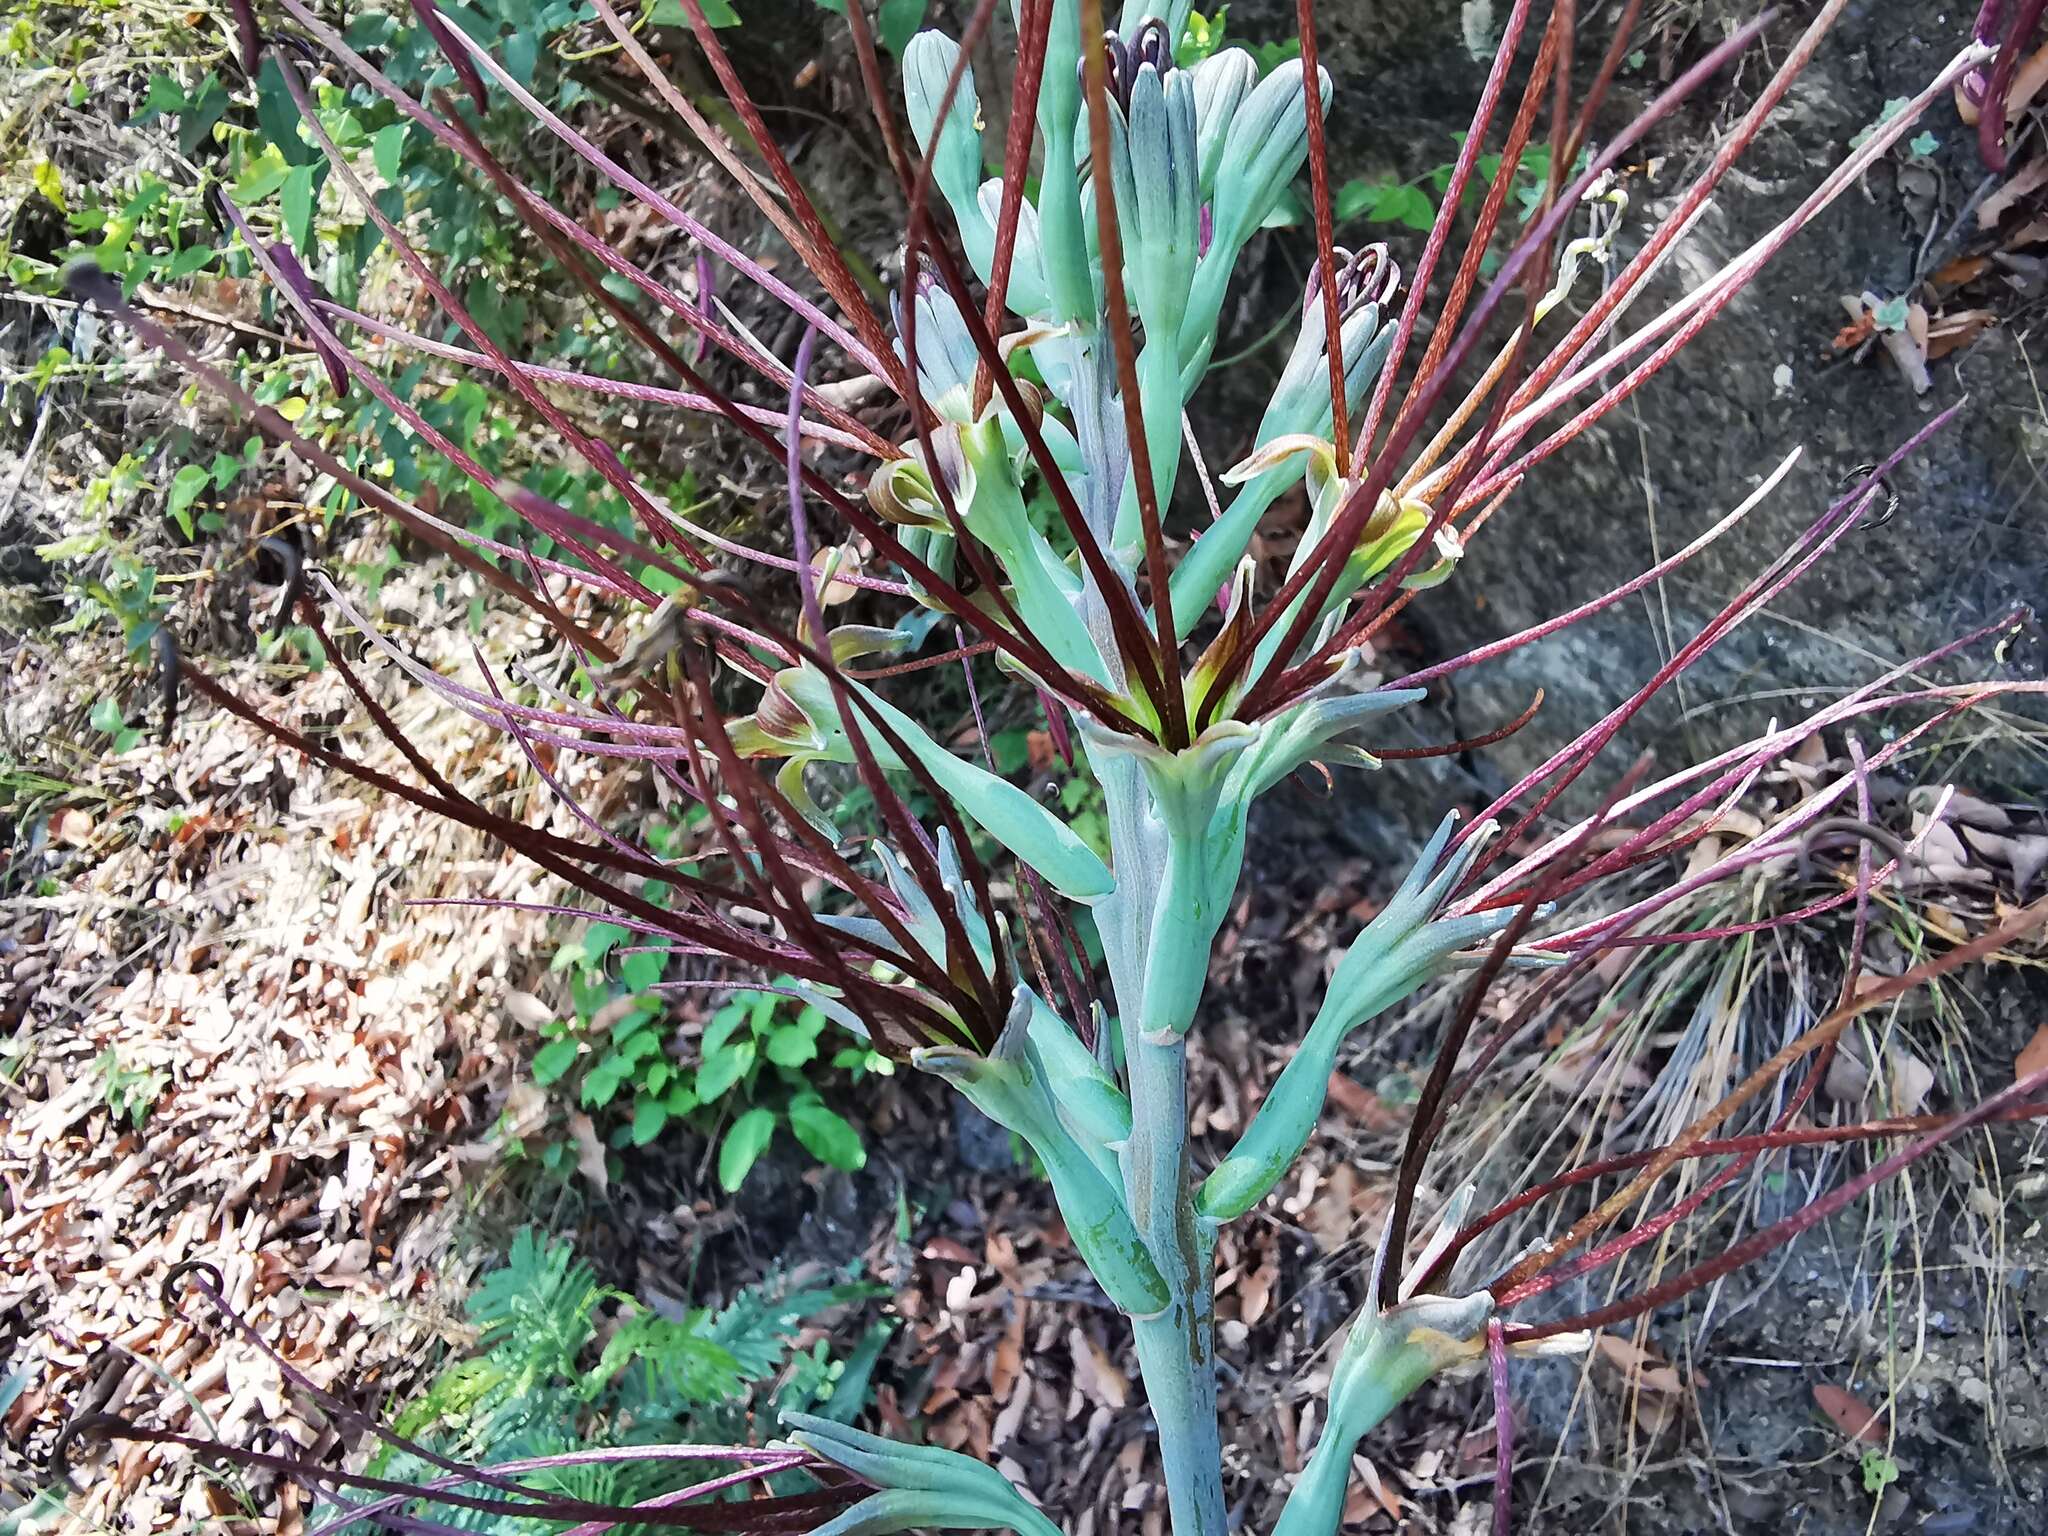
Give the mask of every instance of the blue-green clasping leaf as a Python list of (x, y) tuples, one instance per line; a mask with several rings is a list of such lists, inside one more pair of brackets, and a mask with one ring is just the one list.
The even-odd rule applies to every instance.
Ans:
[(960, 52), (958, 44), (941, 32), (929, 29), (914, 37), (904, 51), (902, 62), (907, 113), (919, 149), (931, 155), (934, 178), (953, 213), (964, 245), (977, 274), (986, 282), (990, 272), (994, 240), (994, 228), (982, 210), (979, 197), (983, 160), (980, 128), (980, 105), (971, 67), (963, 73), (943, 126), (939, 125), (939, 111)]
[[(862, 685), (849, 680), (846, 684), (888, 728), (961, 811), (1071, 901), (1094, 902), (1114, 890), (1114, 877), (1098, 855), (1065, 823), (1016, 785), (971, 763), (932, 740), (922, 726)], [(733, 723), (730, 731), (735, 747), (747, 757), (787, 757), (798, 763), (820, 760), (847, 763), (855, 759), (829, 680), (810, 667), (792, 667), (777, 673), (755, 716)], [(878, 762), (885, 768), (907, 767), (866, 718), (855, 721), (867, 737)]]
[[(1169, 577), (1177, 632), (1185, 636), (1222, 589), (1234, 565), (1248, 547), (1267, 508), (1301, 481), (1309, 460), (1302, 456), (1290, 456), (1242, 480), (1233, 474), (1222, 477), (1227, 485), (1236, 481), (1236, 493), (1222, 515), (1205, 531)], [(1324, 324), (1319, 316), (1304, 319), (1304, 337), (1312, 332), (1317, 339), (1310, 357), (1292, 356), (1255, 437), (1255, 451), (1302, 435), (1323, 438), (1334, 428), (1328, 388), (1327, 355), (1319, 343)], [(1355, 420), (1366, 390), (1384, 365), (1397, 328), (1378, 325), (1378, 306), (1369, 304), (1343, 322), (1346, 375), (1347, 413)]]
[(1332, 1372), (1329, 1405), (1321, 1437), (1300, 1480), (1291, 1491), (1272, 1536), (1324, 1536), (1339, 1528), (1351, 1481), (1352, 1458), (1359, 1443), (1395, 1407), (1440, 1370), (1477, 1358), (1484, 1353), (1485, 1326), (1493, 1311), (1492, 1297), (1483, 1291), (1467, 1297), (1425, 1296), (1378, 1314), (1370, 1312), (1354, 1321)]
[(1029, 1023), (1036, 1001), (1028, 989), (1019, 987), (1009, 1019), (992, 1054), (983, 1057), (960, 1047), (928, 1047), (912, 1052), (912, 1065), (947, 1080), (987, 1116), (1023, 1138), (1040, 1158), (1073, 1242), (1106, 1294), (1124, 1311), (1138, 1317), (1158, 1315), (1170, 1302), (1167, 1288), (1126, 1207), (1120, 1185), (1113, 1179), (1114, 1162), (1081, 1145), (1062, 1120), (1047, 1081), (1048, 1069), (1030, 1038)]
[(960, 429), (959, 442), (974, 491), (962, 506), (963, 519), (970, 532), (987, 545), (1013, 588), (1015, 606), (1024, 627), (1066, 668), (1102, 681), (1108, 671), (1077, 609), (1082, 583), (1031, 521), (1021, 487), (1014, 474), (1006, 440), (992, 422), (985, 421)]
[(1203, 1183), (1196, 1205), (1206, 1218), (1220, 1222), (1240, 1216), (1271, 1190), (1299, 1153), (1318, 1120), (1339, 1047), (1354, 1028), (1410, 994), (1446, 963), (1452, 954), (1494, 935), (1514, 920), (1512, 907), (1436, 920), (1434, 915), (1487, 840), (1491, 828), (1482, 827), (1437, 868), (1457, 818), (1446, 817), (1396, 894), (1349, 947), (1334, 972), (1314, 1021), (1236, 1146)]
[(1102, 859), (1071, 829), (1021, 788), (968, 762), (931, 739), (916, 722), (860, 685), (855, 685), (964, 814), (1071, 900), (1087, 903), (1110, 893), (1115, 881)]
[[(1255, 448), (1295, 432), (1327, 437), (1332, 423), (1325, 318), (1315, 285), (1311, 284), (1298, 336), (1254, 439)], [(1393, 327), (1382, 329), (1380, 306), (1369, 301), (1342, 318), (1348, 411), (1354, 414), (1368, 384), (1376, 377), (1394, 337)]]
[(1124, 1144), (1132, 1130), (1132, 1110), (1127, 1096), (1065, 1021), (1033, 997), (1027, 1035), (1044, 1069), (1060, 1120), (1078, 1137), (1112, 1150)]
[[(1013, 313), (1029, 317), (1045, 316), (1050, 305), (1044, 275), (1038, 211), (1028, 197), (1020, 202), (1013, 240), (1014, 247), (1008, 287), (1005, 296), (1006, 307)], [(1002, 179), (992, 178), (982, 184), (979, 196), (981, 214), (993, 234), (1000, 228)]]
[(1059, 1529), (997, 1470), (967, 1456), (938, 1448), (893, 1441), (813, 1415), (785, 1410), (782, 1416), (791, 1429), (791, 1442), (875, 1486), (879, 1491), (813, 1532), (810, 1536), (876, 1536), (919, 1528), (1013, 1530), (1024, 1536), (1060, 1536)]
[[(950, 293), (937, 283), (921, 280), (913, 302), (919, 387), (925, 398), (953, 421), (967, 420), (971, 383), (981, 357)], [(898, 334), (901, 339), (905, 318), (900, 299), (896, 305)], [(909, 346), (899, 338), (896, 351), (907, 360)]]

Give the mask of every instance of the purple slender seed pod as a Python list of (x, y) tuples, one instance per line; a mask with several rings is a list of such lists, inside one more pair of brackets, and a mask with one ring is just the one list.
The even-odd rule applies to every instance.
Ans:
[(413, 11), (448, 61), (480, 112), (488, 109), (488, 104), (482, 78), (475, 67), (463, 42), (455, 36), (449, 24), (440, 14), (432, 0), (409, 0)]
[(239, 57), (246, 75), (254, 77), (259, 70), (263, 45), (263, 39), (256, 20), (253, 0), (228, 0), (233, 12), (237, 36)]
[[(2048, 0), (2022, 0), (1987, 79), (1979, 84), (1979, 116), (1977, 124), (1980, 160), (1991, 171), (2004, 171), (2010, 155), (2005, 144), (2007, 124), (2006, 98), (2026, 50), (2041, 27)], [(1993, 1), (1977, 18), (1978, 40), (1986, 43), (1995, 40), (1984, 35), (1985, 28), (1996, 29), (2001, 7)], [(1980, 72), (1975, 71), (1962, 82), (1967, 93), (1973, 80)]]
[[(715, 317), (715, 273), (709, 257), (700, 250), (695, 256), (696, 302), (700, 316), (708, 322)], [(699, 332), (696, 337), (693, 362), (701, 362), (708, 344), (704, 334)]]
[(1062, 709), (1043, 689), (1038, 689), (1038, 698), (1052, 743), (1065, 765), (1071, 769), (1075, 762), (1070, 731)]
[[(309, 309), (313, 309), (324, 296), (312, 280), (288, 243), (279, 240), (268, 245), (268, 253), (277, 266), (283, 279), (296, 295)], [(331, 388), (337, 397), (346, 396), (349, 390), (349, 375), (340, 351), (316, 334), (310, 340), (324, 366)]]

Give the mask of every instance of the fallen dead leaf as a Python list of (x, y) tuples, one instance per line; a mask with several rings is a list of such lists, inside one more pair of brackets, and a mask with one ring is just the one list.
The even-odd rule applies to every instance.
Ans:
[(609, 1181), (605, 1146), (598, 1135), (591, 1117), (578, 1111), (572, 1111), (568, 1117), (569, 1128), (577, 1147), (577, 1165), (579, 1173), (589, 1182), (600, 1198), (607, 1194)]
[(1812, 1389), (1815, 1402), (1842, 1433), (1849, 1438), (1867, 1443), (1882, 1444), (1887, 1437), (1880, 1417), (1851, 1392), (1829, 1383), (1818, 1383)]
[(1616, 1335), (1603, 1333), (1596, 1341), (1597, 1354), (1620, 1372), (1620, 1383), (1627, 1405), (1640, 1429), (1649, 1436), (1659, 1435), (1673, 1424), (1682, 1410), (1686, 1386), (1676, 1367), (1666, 1361), (1652, 1349)]
[(1596, 1348), (1602, 1357), (1621, 1370), (1625, 1378), (1645, 1392), (1676, 1394), (1682, 1391), (1682, 1381), (1676, 1368), (1651, 1349), (1611, 1333), (1602, 1333), (1596, 1341)]
[(1893, 1114), (1914, 1115), (1921, 1112), (1935, 1083), (1935, 1075), (1932, 1069), (1904, 1046), (1895, 1043), (1888, 1052)]
[(990, 1368), (990, 1392), (1000, 1402), (1008, 1402), (1021, 1377), (1024, 1315), (1022, 1302), (1013, 1309), (1009, 1326), (997, 1342)]
[(1239, 1286), (1240, 1319), (1247, 1326), (1255, 1325), (1266, 1313), (1269, 1307), (1273, 1288), (1278, 1278), (1278, 1269), (1275, 1257), (1269, 1255), (1257, 1270), (1245, 1276)]
[(1989, 309), (1973, 308), (1939, 316), (1930, 325), (1925, 343), (1929, 360), (1939, 359), (1968, 345), (1996, 322), (1996, 314)]
[(1988, 257), (1972, 255), (1955, 258), (1936, 270), (1927, 281), (1937, 289), (1951, 291), (1979, 278), (1991, 270), (1992, 264)]
[(90, 841), (94, 825), (93, 818), (86, 811), (76, 808), (67, 808), (56, 813), (51, 819), (49, 825), (49, 834), (56, 841), (69, 847), (84, 847)]
[(2048, 1023), (2044, 1023), (2036, 1031), (2026, 1046), (2018, 1053), (2015, 1063), (2015, 1079), (2023, 1079), (2048, 1068)]
[(1398, 1523), (1402, 1517), (1402, 1501), (1397, 1491), (1389, 1487), (1369, 1458), (1361, 1454), (1354, 1454), (1352, 1462), (1356, 1480), (1344, 1507), (1343, 1521), (1346, 1526), (1363, 1521), (1382, 1511)]
[(2044, 43), (2018, 67), (2006, 97), (2006, 107), (2009, 122), (2023, 113), (2048, 83), (2048, 43)]
[(1129, 1393), (1128, 1382), (1103, 1349), (1078, 1325), (1070, 1330), (1069, 1342), (1074, 1367), (1076, 1388), (1091, 1401), (1119, 1410), (1126, 1405)]

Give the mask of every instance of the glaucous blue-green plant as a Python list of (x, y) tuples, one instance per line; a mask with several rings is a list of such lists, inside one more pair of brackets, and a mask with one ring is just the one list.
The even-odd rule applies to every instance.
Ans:
[[(1323, 121), (1342, 94), (1318, 62), (1311, 3), (1301, 0), (1301, 58), (1263, 76), (1240, 50), (1175, 65), (1187, 3), (1129, 4), (1109, 27), (1099, 0), (1017, 0), (1003, 111), (972, 70), (999, 7), (981, 0), (961, 40), (926, 31), (902, 56), (904, 132), (861, 6), (844, 19), (908, 213), (900, 295), (887, 319), (868, 306), (697, 0), (680, 5), (760, 174), (669, 78), (612, 0), (590, 0), (592, 24), (770, 219), (816, 287), (750, 257), (541, 102), (455, 17), (413, 0), (461, 91), (411, 97), (304, 0), (277, 0), (274, 16), (239, 5), (245, 64), (273, 55), (342, 196), (354, 199), (463, 342), (433, 338), (329, 301), (316, 255), (271, 243), (248, 210), (222, 205), (341, 392), (362, 389), (525, 518), (539, 547), (478, 539), (352, 470), (87, 273), (82, 292), (195, 373), (274, 439), (547, 620), (564, 645), (532, 675), (467, 683), (426, 670), (321, 578), (299, 607), (417, 778), (379, 773), (280, 725), (267, 726), (307, 755), (501, 837), (628, 926), (791, 985), (896, 1058), (946, 1081), (1036, 1152), (1077, 1250), (1134, 1333), (1176, 1536), (1221, 1536), (1227, 1520), (1211, 1307), (1216, 1234), (1272, 1192), (1311, 1136), (1342, 1043), (1436, 976), (1478, 969), (1418, 1103), (1373, 1284), (1335, 1359), (1320, 1441), (1273, 1530), (1321, 1536), (1339, 1523), (1354, 1448), (1391, 1408), (1439, 1370), (1490, 1358), (1502, 1394), (1509, 1352), (1581, 1344), (1585, 1328), (1645, 1311), (1827, 1216), (1885, 1172), (1987, 1118), (2031, 1112), (2043, 1073), (1949, 1119), (1801, 1131), (1788, 1122), (1852, 1016), (2009, 938), (2042, 910), (1840, 1007), (1678, 1141), (1639, 1158), (1578, 1170), (1468, 1222), (1463, 1193), (1444, 1201), (1438, 1236), (1411, 1256), (1409, 1230), (1444, 1109), (1513, 1038), (1517, 1021), (1473, 1039), (1480, 995), (1505, 965), (1549, 965), (1542, 989), (1574, 984), (1613, 945), (1708, 938), (1645, 931), (1666, 896), (1551, 934), (1536, 927), (1548, 904), (1596, 879), (1695, 845), (1754, 776), (1819, 730), (1901, 707), (1951, 712), (1993, 692), (1898, 686), (1967, 641), (1899, 668), (1816, 716), (1650, 785), (1624, 781), (1593, 816), (1543, 838), (1536, 825), (1650, 697), (1834, 546), (1941, 416), (1838, 501), (1635, 692), (1467, 825), (1446, 817), (1394, 897), (1345, 950), (1306, 1036), (1234, 1147), (1199, 1169), (1190, 1151), (1185, 1081), (1213, 944), (1241, 880), (1250, 806), (1296, 771), (1464, 749), (1372, 747), (1441, 678), (1545, 637), (1644, 588), (1735, 525), (1785, 474), (1656, 568), (1543, 624), (1389, 685), (1369, 670), (1368, 641), (1415, 593), (1441, 582), (1519, 481), (1659, 370), (1793, 236), (1994, 49), (1973, 41), (1817, 186), (1794, 214), (1675, 303), (1624, 332), (1621, 320), (1821, 45), (1845, 0), (1823, 4), (1705, 167), (1632, 253), (1614, 249), (1615, 165), (1758, 38), (1762, 21), (1737, 30), (1601, 145), (1589, 133), (1638, 15), (1627, 5), (1584, 100), (1571, 99), (1572, 6), (1533, 31), (1530, 0), (1514, 3), (1435, 225), (1404, 275), (1389, 248), (1336, 249)], [(330, 70), (379, 95), (468, 164), (673, 381), (646, 385), (521, 364), (492, 341), (314, 112), (308, 80)], [(1662, 1231), (1688, 1204), (1580, 1253), (1682, 1158), (1732, 1157), (1721, 1180), (1774, 1146), (1918, 1132), (1889, 1160), (1712, 1262), (1589, 1316), (1510, 1320), (1508, 1309)], [(800, 1419), (793, 1446), (702, 1485), (721, 1498), (756, 1468), (832, 1467), (819, 1494), (632, 1510), (632, 1523), (838, 1533), (1055, 1526), (996, 1471), (959, 1455)], [(903, 671), (983, 659), (1042, 698), (1057, 738), (1085, 754), (1106, 800), (1107, 860), (1036, 798), (956, 750), (889, 696)], [(1201, 450), (1185, 411), (1211, 360), (1232, 279), (1263, 222), (1306, 170), (1317, 240), (1292, 352), (1248, 442)], [(581, 405), (608, 398), (720, 416), (787, 476), (787, 537), (762, 550), (710, 535), (652, 496)], [(364, 338), (487, 374), (635, 509), (635, 537), (586, 521), (479, 466), (381, 373)], [(526, 825), (469, 800), (403, 738), (322, 624), (341, 612), (385, 658), (519, 743), (587, 836)], [(509, 93), (568, 152), (702, 252), (694, 293), (671, 289), (528, 188), (484, 147), (465, 114), (489, 92)], [(710, 812), (711, 841), (686, 870), (598, 822), (560, 783), (564, 753), (627, 761)], [(1636, 1176), (1559, 1238), (1473, 1285), (1452, 1278), (1469, 1244), (1528, 1201), (1633, 1167)], [(515, 1472), (454, 1469), (431, 1497), (601, 1526), (629, 1518), (521, 1488)], [(1481, 261), (1545, 108), (1553, 181), (1483, 288)], [(786, 304), (803, 322), (794, 357), (772, 355), (718, 298), (715, 272)], [(1301, 487), (1309, 522), (1273, 591), (1247, 556), (1266, 510)], [(1781, 857), (1914, 739), (1910, 731), (1814, 798), (1763, 857)], [(852, 777), (872, 795), (875, 836), (855, 842), (814, 803), (813, 786)], [(1711, 1133), (1804, 1062), (1791, 1110), (1747, 1139)], [(217, 706), (262, 724), (265, 713), (195, 669), (188, 684)], [(608, 641), (591, 595), (647, 613)], [(1824, 901), (1864, 909), (1881, 871), (1864, 858), (1853, 886)], [(1068, 919), (1089, 910), (1104, 956), (1098, 979)], [(1559, 304), (1591, 264), (1607, 271), (1567, 325)], [(810, 381), (820, 337), (841, 357), (833, 390)], [(826, 600), (847, 595), (867, 622), (828, 624)], [(983, 851), (1016, 863), (1002, 900)], [(1498, 138), (1499, 168), (1480, 192), (1481, 149)], [(904, 784), (922, 791), (935, 827), (914, 817)], [(1175, 532), (1176, 501), (1207, 509)], [(904, 661), (948, 631), (958, 646)]]

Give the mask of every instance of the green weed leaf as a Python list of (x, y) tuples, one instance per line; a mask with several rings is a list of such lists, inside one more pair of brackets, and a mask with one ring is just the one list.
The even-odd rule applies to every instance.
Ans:
[(813, 1156), (834, 1167), (850, 1171), (860, 1169), (865, 1164), (865, 1150), (859, 1133), (849, 1122), (825, 1105), (817, 1096), (806, 1094), (792, 1100), (788, 1113), (791, 1128), (797, 1139)]
[(718, 1163), (718, 1175), (722, 1188), (729, 1193), (738, 1188), (772, 1139), (776, 1120), (775, 1112), (765, 1107), (757, 1106), (738, 1117), (727, 1132), (721, 1145)]
[(208, 488), (213, 477), (205, 466), (187, 465), (178, 470), (172, 480), (166, 500), (166, 515), (177, 523), (187, 538), (193, 537), (193, 522), (189, 509), (196, 498)]
[(643, 1098), (637, 1101), (631, 1128), (631, 1141), (634, 1146), (642, 1148), (656, 1138), (665, 1127), (669, 1118), (669, 1110), (660, 1098)]
[(544, 1086), (558, 1082), (575, 1061), (578, 1051), (577, 1040), (565, 1037), (551, 1042), (540, 1049), (533, 1058), (532, 1073), (534, 1081)]

